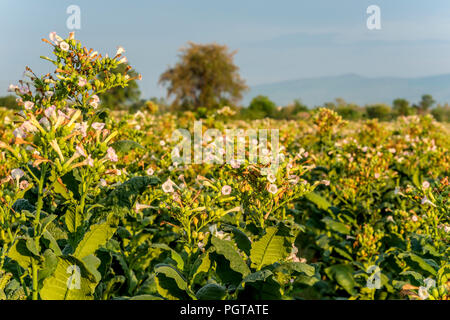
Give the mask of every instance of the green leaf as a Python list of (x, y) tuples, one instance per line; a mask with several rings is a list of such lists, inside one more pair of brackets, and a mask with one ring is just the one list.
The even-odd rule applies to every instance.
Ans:
[(101, 265), (101, 261), (99, 258), (92, 254), (89, 255), (84, 257), (83, 257), (81, 261), (89, 272), (93, 275), (96, 281), (99, 282), (101, 279), (101, 275), (97, 268)]
[(303, 273), (307, 275), (308, 276), (314, 276), (315, 272), (315, 268), (312, 266), (305, 263), (297, 262), (284, 262), (274, 270), (279, 271), (280, 271), (284, 270), (289, 272), (290, 273), (294, 272)]
[(106, 204), (110, 206), (116, 206), (123, 207), (131, 209), (137, 197), (143, 193), (148, 187), (157, 185), (161, 182), (157, 177), (143, 176), (138, 176), (130, 179), (120, 185), (110, 192), (106, 200)]
[(70, 233), (75, 233), (82, 223), (82, 216), (79, 214), (77, 214), (75, 208), (71, 207), (69, 207), (66, 211), (65, 215), (64, 216), (67, 229)]
[(40, 254), (40, 247), (37, 245), (36, 244), (35, 239), (31, 238), (27, 238), (26, 241), (26, 246), (29, 251), (36, 256), (39, 256)]
[(57, 257), (58, 261), (57, 266), (52, 276), (45, 279), (42, 287), (40, 291), (40, 297), (44, 300), (89, 300), (93, 299), (93, 293), (97, 284), (93, 276), (78, 259), (71, 256)]
[(238, 290), (240, 290), (244, 288), (246, 283), (248, 283), (260, 281), (264, 281), (273, 274), (270, 270), (264, 269), (266, 270), (260, 270), (256, 272), (250, 274), (242, 280), (238, 288)]
[(404, 259), (407, 264), (409, 265), (415, 270), (418, 268), (429, 273), (435, 276), (437, 272), (426, 260), (411, 252), (407, 252), (405, 253), (401, 253), (398, 258)]
[(328, 277), (335, 281), (351, 295), (355, 295), (356, 293), (355, 287), (357, 287), (357, 284), (353, 276), (353, 270), (351, 266), (342, 264), (340, 265), (334, 265), (329, 267), (325, 269), (325, 273), (326, 273)]
[(145, 149), (139, 143), (129, 140), (121, 140), (115, 142), (111, 145), (116, 152), (121, 153), (127, 153), (135, 149)]
[(250, 254), (251, 246), (251, 242), (247, 235), (241, 230), (236, 227), (232, 226), (227, 227), (230, 229), (233, 234), (234, 238), (234, 240), (239, 249), (243, 251), (249, 256)]
[(253, 243), (250, 254), (250, 258), (252, 262), (252, 266), (257, 270), (259, 270), (266, 265), (270, 265), (276, 262), (280, 262), (289, 255), (291, 245), (288, 240), (288, 237), (280, 236), (276, 234), (278, 230), (276, 227), (271, 227), (266, 229), (266, 234), (257, 241)]
[(46, 278), (53, 274), (57, 267), (58, 261), (57, 257), (52, 250), (48, 249), (43, 253), (44, 261), (41, 269), (38, 270), (38, 280), (41, 281)]
[(310, 201), (316, 205), (319, 209), (326, 210), (331, 206), (331, 203), (326, 199), (316, 193), (312, 192), (305, 195), (305, 197)]
[(226, 295), (226, 288), (217, 284), (215, 284), (209, 283), (211, 284), (207, 284), (201, 288), (197, 291), (196, 296), (199, 300), (222, 300)]
[(235, 271), (241, 273), (244, 277), (250, 273), (250, 270), (243, 259), (239, 254), (235, 248), (230, 241), (222, 240), (214, 236), (211, 238), (211, 242), (215, 248), (217, 253), (224, 256), (230, 263), (230, 267)]
[(181, 256), (181, 255), (171, 248), (166, 244), (157, 243), (159, 244), (154, 244), (150, 245), (154, 248), (157, 248), (169, 251), (171, 252), (171, 256), (173, 260), (177, 263), (177, 267), (181, 270), (184, 270), (184, 261)]
[(20, 213), (24, 210), (31, 212), (34, 212), (35, 208), (36, 209), (34, 205), (30, 204), (28, 200), (26, 199), (19, 199), (15, 201), (12, 207), (13, 210)]
[[(53, 250), (54, 253), (59, 256), (60, 255), (62, 255), (62, 253), (57, 242), (49, 231), (45, 230), (41, 239), (44, 239), (48, 241), (48, 243), (47, 247)], [(43, 242), (45, 242), (44, 240)]]
[(24, 239), (18, 239), (14, 244), (9, 250), (7, 256), (11, 259), (17, 262), (22, 268), (27, 269), (31, 266), (34, 255), (27, 247), (26, 242)]
[(203, 273), (208, 273), (210, 270), (211, 265), (211, 261), (209, 256), (209, 252), (207, 252), (203, 254), (199, 256), (198, 256), (193, 265), (191, 268), (190, 276), (193, 280), (194, 284), (195, 283), (199, 275)]
[(104, 222), (104, 223), (92, 225), (89, 230), (84, 236), (78, 245), (73, 255), (79, 259), (82, 259), (87, 256), (94, 253), (101, 246), (106, 244), (108, 240), (112, 237), (116, 229), (117, 228), (112, 227), (109, 222)]
[(184, 290), (188, 289), (187, 288), (187, 282), (184, 277), (182, 273), (178, 269), (173, 266), (166, 264), (159, 264), (155, 266), (155, 270), (156, 274), (160, 274), (161, 273), (165, 275), (167, 277), (173, 279), (176, 283), (179, 289)]
[(349, 234), (350, 234), (350, 226), (348, 226), (343, 223), (336, 221), (335, 221), (328, 217), (326, 217), (321, 220), (321, 221), (325, 223), (328, 228), (332, 230), (346, 235)]

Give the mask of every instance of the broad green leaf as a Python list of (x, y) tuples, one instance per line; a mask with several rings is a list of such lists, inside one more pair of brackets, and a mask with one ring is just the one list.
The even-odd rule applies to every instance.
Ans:
[(197, 278), (201, 273), (208, 273), (210, 270), (211, 265), (211, 261), (209, 256), (209, 252), (207, 252), (197, 257), (191, 269), (190, 277), (194, 280), (192, 281), (195, 282)]
[(117, 228), (112, 227), (109, 222), (102, 222), (104, 223), (92, 225), (89, 230), (84, 236), (78, 245), (73, 255), (79, 259), (82, 259), (87, 256), (94, 253), (101, 246), (106, 244), (108, 240), (112, 237), (116, 229)]
[(57, 256), (55, 254), (52, 250), (48, 249), (44, 252), (43, 256), (44, 260), (42, 267), (38, 271), (38, 280), (41, 281), (46, 278), (53, 274), (56, 269), (58, 262)]
[(75, 208), (69, 207), (66, 211), (65, 215), (64, 216), (67, 229), (70, 233), (72, 233), (76, 232), (79, 227), (81, 226), (82, 222), (82, 216), (76, 212)]
[(344, 234), (350, 234), (350, 226), (348, 226), (343, 223), (336, 221), (335, 221), (328, 217), (326, 217), (321, 220), (321, 221), (325, 223), (327, 227), (334, 231)]
[(215, 248), (217, 253), (224, 256), (230, 263), (230, 267), (235, 271), (241, 273), (245, 278), (250, 272), (250, 270), (243, 259), (239, 254), (237, 250), (230, 241), (222, 240), (214, 236), (211, 238), (211, 242)]
[(274, 270), (278, 271), (285, 270), (289, 272), (290, 273), (294, 272), (303, 273), (307, 275), (308, 276), (313, 276), (315, 273), (315, 268), (312, 266), (305, 263), (297, 262), (284, 262)]
[(234, 240), (239, 249), (243, 251), (248, 255), (250, 255), (251, 246), (251, 242), (247, 235), (241, 230), (231, 225), (230, 229), (234, 236)]
[(273, 274), (270, 270), (264, 269), (266, 270), (260, 270), (256, 272), (250, 274), (243, 279), (238, 288), (239, 290), (244, 288), (246, 283), (248, 283), (260, 281), (264, 281)]
[(70, 256), (58, 257), (58, 264), (52, 276), (47, 278), (43, 281), (43, 285), (40, 291), (40, 297), (44, 300), (89, 300), (93, 299), (93, 293), (97, 284), (93, 276), (78, 259)]
[(34, 255), (27, 247), (25, 239), (18, 239), (14, 244), (9, 250), (7, 254), (8, 257), (13, 260), (17, 262), (22, 268), (27, 269), (31, 266)]
[(226, 288), (217, 284), (215, 284), (209, 283), (211, 284), (207, 284), (201, 288), (197, 291), (196, 296), (199, 300), (219, 300), (223, 299), (226, 295)]
[(81, 261), (89, 272), (94, 276), (96, 281), (99, 282), (101, 279), (101, 275), (97, 268), (101, 265), (101, 261), (99, 258), (92, 254), (83, 257)]
[(167, 245), (165, 244), (157, 243), (159, 244), (154, 244), (150, 245), (154, 248), (157, 248), (169, 251), (171, 252), (171, 256), (172, 258), (177, 264), (178, 269), (183, 270), (184, 270), (184, 261), (179, 253), (178, 253)]
[(325, 269), (325, 273), (326, 273), (328, 277), (335, 281), (351, 295), (355, 295), (356, 293), (355, 287), (357, 287), (357, 284), (353, 276), (353, 270), (351, 266), (342, 264), (340, 265), (334, 265), (329, 267)]
[(31, 238), (27, 238), (26, 241), (26, 246), (28, 250), (36, 256), (39, 256), (40, 254), (40, 246), (37, 245), (35, 239)]
[(176, 268), (173, 266), (166, 264), (160, 264), (156, 265), (155, 270), (156, 274), (160, 274), (161, 273), (165, 275), (167, 277), (173, 279), (176, 283), (179, 289), (184, 290), (188, 289), (187, 288), (187, 282), (184, 277), (182, 273)]
[(250, 254), (250, 258), (252, 262), (252, 266), (257, 270), (259, 270), (266, 265), (270, 265), (276, 262), (280, 262), (288, 256), (291, 245), (288, 240), (288, 237), (281, 236), (277, 235), (278, 229), (275, 227), (271, 227), (266, 229), (266, 234), (257, 241), (253, 243)]
[(401, 253), (398, 258), (404, 259), (407, 263), (409, 265), (415, 270), (418, 268), (429, 273), (435, 276), (437, 272), (426, 260), (411, 252), (407, 252), (405, 253)]
[(310, 201), (314, 203), (319, 209), (326, 210), (331, 206), (331, 203), (326, 199), (316, 193), (312, 192), (305, 195), (305, 197)]
[(135, 149), (144, 149), (139, 143), (129, 140), (121, 140), (115, 142), (111, 145), (114, 150), (119, 153), (127, 153)]
[(134, 203), (136, 198), (141, 194), (149, 187), (159, 185), (160, 181), (157, 177), (143, 176), (138, 176), (130, 179), (120, 185), (110, 192), (106, 200), (106, 204), (112, 206), (116, 206), (128, 208), (132, 207)]
[(62, 255), (62, 253), (57, 242), (49, 231), (45, 230), (41, 239), (43, 241), (47, 240), (48, 242), (48, 248), (52, 249), (55, 254), (59, 256), (60, 255)]

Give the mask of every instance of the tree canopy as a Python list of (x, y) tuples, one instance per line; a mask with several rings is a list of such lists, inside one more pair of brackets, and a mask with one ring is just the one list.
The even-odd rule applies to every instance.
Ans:
[(242, 97), (243, 92), (247, 89), (245, 82), (239, 75), (239, 68), (234, 64), (233, 59), (236, 51), (230, 52), (227, 46), (214, 43), (210, 44), (198, 44), (189, 42), (187, 46), (180, 49), (179, 61), (174, 67), (170, 67), (160, 76), (159, 83), (166, 86), (168, 90), (168, 97), (174, 97), (173, 105), (180, 106), (186, 109), (195, 109), (202, 107), (213, 108), (228, 104), (236, 104)]

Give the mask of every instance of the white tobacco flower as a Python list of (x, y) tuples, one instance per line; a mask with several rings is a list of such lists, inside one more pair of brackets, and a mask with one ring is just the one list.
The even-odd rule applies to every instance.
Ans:
[(418, 220), (418, 219), (417, 215), (413, 215), (411, 218), (411, 219), (413, 222), (417, 222)]
[(30, 110), (33, 108), (34, 104), (34, 103), (30, 101), (26, 101), (24, 104), (25, 109)]
[(108, 185), (106, 180), (104, 179), (100, 179), (100, 186), (105, 187)]
[(87, 127), (87, 122), (82, 122), (80, 123), (76, 123), (75, 126), (75, 130), (80, 132), (84, 138), (85, 136), (86, 138), (87, 132), (88, 125)]
[(50, 32), (49, 37), (50, 40), (54, 43), (58, 45), (59, 43), (59, 39), (57, 38), (59, 38), (56, 33), (57, 32)]
[(25, 173), (24, 172), (24, 171), (18, 168), (11, 170), (11, 177), (16, 180), (18, 180), (23, 177)]
[(43, 117), (39, 120), (39, 124), (41, 124), (41, 126), (47, 130), (49, 130), (51, 126), (50, 122), (47, 117)]
[(118, 64), (127, 63), (128, 61), (126, 57), (121, 58), (118, 62)]
[(19, 128), (17, 128), (13, 131), (13, 135), (17, 138), (22, 138), (22, 139), (26, 137), (26, 133), (24, 131), (20, 126)]
[(153, 175), (154, 174), (154, 170), (151, 168), (150, 168), (146, 170), (147, 175)]
[(61, 50), (66, 51), (68, 51), (70, 47), (69, 44), (63, 41), (63, 42), (60, 43), (59, 46), (61, 49)]
[(231, 194), (232, 188), (230, 187), (232, 186), (226, 185), (222, 187), (221, 191), (222, 195), (227, 195)]
[(22, 190), (24, 190), (28, 188), (29, 186), (29, 182), (26, 180), (22, 180), (19, 184), (19, 188)]
[(268, 191), (273, 194), (276, 194), (278, 190), (278, 187), (274, 184), (270, 184), (268, 188)]
[(430, 183), (428, 181), (424, 181), (422, 184), (422, 188), (424, 189), (428, 189), (430, 187)]
[(117, 162), (118, 161), (118, 157), (115, 151), (112, 147), (109, 147), (107, 151), (107, 156), (109, 160), (113, 162)]
[(429, 200), (425, 195), (424, 197), (421, 201), (422, 206), (424, 204), (428, 204), (433, 206), (436, 207), (436, 205)]
[(152, 207), (149, 205), (136, 203), (135, 208), (135, 212), (137, 213), (143, 209), (150, 208)]
[(276, 176), (272, 173), (268, 173), (267, 175), (267, 179), (269, 182), (274, 183), (276, 180)]
[(98, 131), (102, 130), (104, 128), (105, 124), (106, 123), (103, 123), (95, 122), (91, 124), (92, 128)]
[(125, 49), (122, 47), (120, 46), (117, 48), (116, 55), (117, 56), (125, 52)]
[(238, 161), (234, 159), (233, 158), (230, 162), (231, 167), (235, 169), (236, 169), (240, 168), (240, 164), (239, 161)]
[(81, 77), (78, 79), (78, 85), (79, 87), (83, 87), (87, 84), (87, 80)]
[(25, 132), (32, 133), (36, 132), (39, 130), (30, 122), (32, 121), (26, 121), (24, 122), (23, 122), (21, 127)]
[(88, 166), (93, 167), (94, 165), (94, 161), (91, 157), (91, 155), (88, 155), (88, 159), (87, 157), (86, 162)]
[(19, 87), (15, 85), (11, 84), (10, 84), (8, 88), (8, 92), (15, 92), (18, 88), (19, 90)]
[(422, 300), (426, 300), (429, 296), (429, 295), (428, 291), (426, 287), (420, 286), (418, 290), (418, 294), (419, 296)]
[(165, 193), (170, 193), (174, 192), (174, 190), (173, 186), (175, 183), (169, 178), (167, 181), (162, 184), (162, 188)]
[(76, 151), (80, 156), (87, 157), (87, 156), (84, 150), (81, 146), (76, 146)]
[(57, 106), (53, 105), (49, 107), (44, 111), (45, 116), (48, 118), (55, 117), (56, 115), (56, 111), (55, 113), (56, 107)]

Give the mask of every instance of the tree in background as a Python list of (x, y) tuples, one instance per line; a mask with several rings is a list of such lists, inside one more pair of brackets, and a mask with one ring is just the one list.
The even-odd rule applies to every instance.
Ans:
[(407, 116), (412, 114), (413, 113), (413, 109), (411, 108), (408, 100), (400, 98), (393, 100), (393, 110), (396, 116)]
[(254, 97), (250, 103), (248, 108), (243, 110), (245, 115), (249, 118), (256, 119), (260, 119), (268, 117), (273, 119), (277, 113), (277, 108), (276, 104), (267, 97), (268, 96), (259, 95)]
[(441, 105), (439, 104), (430, 112), (437, 121), (446, 122), (450, 122), (450, 105), (446, 103), (447, 104)]
[(193, 110), (200, 107), (213, 108), (219, 107), (225, 104), (235, 104), (241, 99), (243, 93), (247, 88), (244, 81), (238, 73), (239, 69), (233, 62), (233, 58), (236, 52), (229, 52), (227, 46), (216, 44), (197, 44), (189, 42), (187, 47), (181, 48), (180, 60), (174, 67), (170, 67), (160, 76), (159, 83), (168, 87), (168, 97), (173, 96), (174, 98), (173, 105)]
[(423, 94), (421, 100), (418, 105), (415, 105), (412, 107), (416, 108), (418, 113), (421, 114), (425, 114), (432, 106), (436, 101), (433, 98), (430, 94), (425, 94), (424, 96)]
[(366, 114), (369, 119), (373, 119), (375, 118), (384, 121), (390, 120), (391, 118), (391, 109), (388, 105), (382, 104), (376, 104), (374, 105), (366, 106)]
[[(131, 108), (135, 109), (139, 109), (140, 103), (141, 102), (140, 97), (141, 93), (138, 84), (136, 80), (130, 80), (127, 87), (116, 87), (106, 92), (99, 95), (101, 103), (104, 106), (111, 109), (127, 109)], [(123, 63), (118, 66), (113, 72), (115, 74), (119, 73), (124, 74), (125, 70), (130, 68), (127, 64)], [(130, 70), (126, 73), (132, 78), (136, 78), (140, 75), (134, 70)], [(102, 82), (104, 80), (104, 76), (102, 74), (100, 77)], [(141, 104), (143, 105), (146, 100)]]
[(14, 96), (10, 95), (8, 95), (6, 96), (0, 97), (0, 107), (4, 107), (10, 109), (19, 109), (19, 107)]
[(299, 114), (302, 113), (308, 112), (308, 107), (302, 103), (300, 99), (295, 99), (293, 102), (282, 108), (279, 114), (278, 118), (283, 119), (290, 119), (288, 120), (296, 119)]

